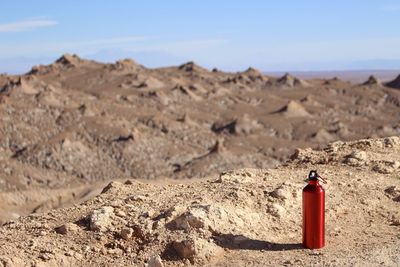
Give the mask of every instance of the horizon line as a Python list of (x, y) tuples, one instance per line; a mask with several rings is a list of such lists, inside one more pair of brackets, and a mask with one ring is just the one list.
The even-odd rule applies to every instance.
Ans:
[[(336, 67), (329, 69), (330, 68), (313, 69), (309, 68), (299, 69), (277, 69), (267, 70), (264, 68), (254, 67), (254, 65), (248, 65), (248, 67), (240, 68), (236, 68), (236, 70), (231, 70), (232, 67), (212, 67), (204, 66), (208, 64), (200, 64), (193, 60), (183, 60), (182, 63), (174, 64), (161, 64), (157, 66), (147, 66), (141, 63), (134, 58), (129, 56), (125, 57), (121, 57), (117, 59), (111, 60), (104, 60), (92, 58), (89, 56), (81, 56), (76, 53), (64, 53), (60, 56), (36, 57), (22, 56), (3, 58), (3, 60), (11, 60), (16, 58), (29, 59), (33, 60), (43, 58), (49, 59), (52, 58), (52, 61), (49, 63), (42, 63), (34, 64), (30, 65), (30, 69), (36, 66), (47, 66), (55, 63), (59, 59), (66, 55), (76, 56), (83, 60), (92, 61), (102, 64), (112, 64), (116, 62), (121, 60), (128, 59), (132, 60), (136, 63), (144, 66), (149, 69), (153, 69), (173, 67), (182, 65), (187, 63), (192, 62), (201, 67), (210, 70), (214, 68), (226, 72), (240, 72), (244, 71), (249, 68), (254, 68), (265, 74), (272, 73), (270, 74), (277, 73), (326, 73), (333, 72), (331, 73), (346, 72), (391, 72), (400, 71), (400, 67), (390, 68), (345, 68), (341, 69)], [(13, 75), (22, 75), (27, 74), (22, 71), (6, 71), (4, 72), (0, 72), (0, 74)], [(400, 60), (400, 59), (392, 59), (395, 60)], [(371, 59), (372, 61), (376, 59)]]

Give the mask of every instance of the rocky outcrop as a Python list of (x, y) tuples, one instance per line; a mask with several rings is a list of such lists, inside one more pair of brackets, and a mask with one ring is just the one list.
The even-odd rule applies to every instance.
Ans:
[(289, 101), (289, 103), (278, 110), (273, 113), (275, 113), (280, 114), (286, 117), (309, 117), (310, 115), (304, 107), (299, 102), (295, 101)]
[(400, 89), (400, 75), (398, 75), (395, 79), (389, 82), (385, 83), (385, 86), (397, 89)]
[(198, 65), (194, 62), (193, 61), (189, 61), (189, 62), (183, 64), (178, 67), (178, 69), (187, 72), (200, 72), (198, 73), (204, 72), (208, 72), (208, 70)]
[(297, 78), (293, 76), (288, 73), (277, 79), (276, 83), (278, 86), (291, 88), (296, 87), (304, 87), (308, 86), (308, 83), (304, 80)]
[(382, 85), (382, 82), (377, 78), (373, 75), (371, 75), (362, 85), (376, 85), (378, 86)]

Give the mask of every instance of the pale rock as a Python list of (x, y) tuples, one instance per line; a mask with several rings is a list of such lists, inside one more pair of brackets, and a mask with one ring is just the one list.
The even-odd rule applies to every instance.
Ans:
[(47, 233), (45, 230), (41, 230), (39, 233), (40, 236), (44, 236), (48, 234)]
[(174, 218), (169, 224), (174, 228), (187, 231), (193, 229), (217, 232), (222, 233), (229, 233), (240, 234), (247, 231), (250, 228), (254, 228), (258, 227), (262, 220), (262, 215), (248, 208), (240, 208), (232, 206), (221, 206), (213, 204), (209, 205), (201, 204), (195, 204), (187, 208), (187, 211)]
[(247, 170), (244, 170), (240, 171), (232, 171), (224, 173), (221, 173), (217, 182), (222, 183), (233, 183), (242, 184), (249, 183), (253, 182), (253, 178), (251, 172), (245, 171)]
[(288, 199), (292, 197), (292, 193), (291, 193), (289, 188), (287, 186), (281, 185), (272, 192), (271, 191), (271, 196), (275, 197), (276, 198), (284, 200)]
[(123, 211), (119, 209), (115, 212), (115, 214), (116, 216), (121, 217), (126, 217), (126, 213)]
[(123, 253), (123, 251), (119, 248), (114, 248), (112, 249), (108, 249), (107, 252), (108, 254), (115, 255), (122, 255)]
[(344, 162), (351, 166), (361, 166), (366, 165), (368, 159), (367, 154), (365, 151), (353, 151), (350, 155), (349, 154)]
[(99, 231), (102, 232), (108, 230), (112, 223), (112, 219), (114, 208), (109, 206), (105, 206), (93, 211), (90, 217), (90, 229), (95, 231)]
[(154, 255), (150, 257), (146, 265), (144, 266), (149, 267), (164, 267), (164, 265), (160, 256), (158, 255)]
[(192, 262), (197, 260), (198, 261), (205, 261), (209, 262), (218, 257), (223, 255), (224, 250), (218, 246), (214, 243), (200, 238), (193, 237), (180, 241), (176, 241), (172, 244), (174, 248), (178, 254), (182, 259), (188, 259)]
[(74, 258), (78, 260), (82, 260), (84, 257), (85, 256), (80, 253), (76, 252), (75, 252), (73, 256), (74, 256)]
[(367, 154), (365, 151), (353, 151), (350, 156), (352, 158), (356, 159), (360, 161), (366, 161), (368, 159)]
[(204, 227), (206, 223), (206, 217), (205, 213), (201, 212), (197, 212), (198, 210), (193, 211), (189, 211), (176, 218), (173, 222), (175, 223), (175, 227), (178, 229), (188, 230), (191, 228), (204, 228)]
[(155, 215), (155, 211), (151, 209), (150, 209), (143, 214), (145, 218), (146, 217), (153, 217)]

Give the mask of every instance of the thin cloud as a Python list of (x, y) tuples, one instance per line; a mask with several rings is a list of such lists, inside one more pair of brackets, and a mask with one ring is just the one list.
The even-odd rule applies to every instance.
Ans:
[(53, 26), (58, 24), (58, 22), (54, 20), (51, 20), (43, 18), (33, 18), (35, 19), (31, 19), (14, 22), (12, 23), (0, 24), (0, 33), (9, 32), (22, 32), (32, 30), (34, 29), (48, 27)]
[(50, 55), (56, 53), (72, 52), (80, 54), (91, 53), (97, 50), (106, 49), (111, 47), (114, 48), (121, 48), (130, 47), (136, 43), (145, 41), (151, 39), (151, 37), (145, 36), (127, 36), (123, 37), (118, 37), (98, 39), (86, 40), (73, 41), (61, 42), (37, 42), (26, 44), (15, 44), (11, 46), (9, 44), (5, 45), (0, 44), (0, 57), (24, 56), (28, 56), (33, 54), (40, 55)]
[(400, 4), (395, 4), (393, 5), (386, 5), (382, 7), (382, 10), (387, 11), (400, 11)]
[(104, 49), (122, 49), (128, 51), (141, 52), (152, 51), (163, 51), (171, 53), (183, 53), (192, 54), (225, 44), (229, 40), (221, 39), (208, 39), (192, 40), (172, 42), (162, 42), (155, 37), (147, 36), (127, 36), (123, 37), (118, 37), (99, 39), (73, 41), (61, 42), (32, 43), (26, 44), (4, 45), (0, 44), (0, 57), (21, 56), (26, 56), (34, 54), (44, 55), (48, 55), (56, 53), (63, 53), (67, 51), (82, 54), (92, 53)]

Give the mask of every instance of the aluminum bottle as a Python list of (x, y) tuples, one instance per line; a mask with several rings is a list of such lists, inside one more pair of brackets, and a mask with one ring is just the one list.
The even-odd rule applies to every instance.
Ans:
[(309, 172), (308, 183), (304, 188), (302, 193), (303, 205), (303, 247), (310, 249), (316, 249), (324, 247), (325, 243), (325, 192), (322, 186), (320, 185), (319, 180), (325, 181), (318, 175), (317, 171), (313, 170)]

